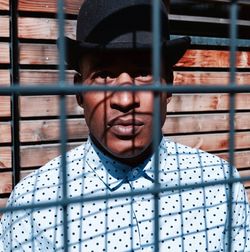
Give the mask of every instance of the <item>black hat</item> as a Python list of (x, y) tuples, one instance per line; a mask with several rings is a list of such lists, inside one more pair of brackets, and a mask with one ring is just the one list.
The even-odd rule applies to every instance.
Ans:
[[(85, 0), (81, 8), (78, 17), (77, 24), (76, 41), (66, 37), (67, 55), (66, 60), (69, 66), (79, 72), (79, 61), (84, 53), (91, 51), (119, 49), (138, 49), (148, 49), (152, 48), (153, 35), (152, 30), (152, 0)], [(160, 4), (161, 32), (161, 39), (162, 53), (165, 54), (167, 64), (171, 66), (177, 63), (179, 59), (183, 56), (189, 46), (191, 41), (189, 37), (184, 37), (172, 40), (170, 38), (168, 23), (168, 12), (162, 0)]]

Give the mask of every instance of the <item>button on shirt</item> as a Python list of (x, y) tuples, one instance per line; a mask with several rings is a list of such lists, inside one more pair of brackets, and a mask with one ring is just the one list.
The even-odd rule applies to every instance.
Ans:
[[(63, 251), (66, 245), (70, 251), (154, 251), (156, 238), (154, 230), (156, 223), (158, 227), (158, 243), (159, 251), (228, 251), (228, 237), (231, 233), (230, 239), (232, 251), (250, 251), (249, 209), (244, 188), (241, 183), (234, 183), (231, 191), (226, 183), (215, 182), (229, 178), (229, 167), (226, 161), (205, 152), (175, 143), (163, 138), (159, 146), (159, 181), (161, 188), (158, 198), (151, 192), (155, 185), (154, 168), (154, 155), (136, 167), (132, 168), (125, 164), (120, 163), (107, 156), (95, 147), (90, 139), (84, 144), (67, 153), (67, 195), (70, 202), (65, 216), (63, 207), (59, 205), (44, 208), (24, 209), (4, 214), (1, 220), (0, 229), (0, 251)], [(63, 200), (62, 168), (58, 157), (25, 178), (16, 186), (9, 199), (8, 206), (20, 206), (59, 201)], [(229, 215), (229, 201), (232, 201), (232, 219)], [(234, 168), (233, 175), (236, 179), (239, 175)], [(158, 213), (155, 212), (156, 199), (158, 204)], [(228, 233), (228, 224), (231, 223), (231, 229)]]

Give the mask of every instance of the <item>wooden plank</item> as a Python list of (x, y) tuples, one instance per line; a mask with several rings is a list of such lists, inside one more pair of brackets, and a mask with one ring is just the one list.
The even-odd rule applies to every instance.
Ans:
[[(176, 65), (176, 66), (185, 67), (217, 67), (230, 67), (230, 53), (227, 51), (205, 50), (187, 50), (187, 51), (183, 57)], [(250, 52), (237, 52), (236, 63), (237, 67), (241, 68), (250, 66), (250, 62), (249, 59)]]
[[(238, 170), (245, 168), (249, 168), (250, 166), (250, 151), (238, 151), (236, 152), (235, 153), (235, 168), (236, 166)], [(217, 155), (223, 159), (228, 160), (229, 160), (229, 154), (228, 152), (226, 153), (220, 153)]]
[[(205, 50), (188, 50), (187, 52), (177, 65), (177, 66), (194, 67), (229, 67), (229, 51)], [(20, 64), (57, 64), (57, 45), (35, 44), (20, 44)], [(40, 23), (44, 20), (37, 19), (33, 20), (29, 20), (30, 24), (29, 26), (23, 28), (23, 30), (27, 29), (27, 37), (34, 38), (38, 37), (32, 37), (32, 29), (42, 38), (53, 39), (57, 39), (57, 35), (51, 35), (51, 32), (49, 32), (45, 36), (41, 30), (45, 25), (47, 27), (48, 22), (43, 24), (43, 25), (39, 30)], [(250, 56), (250, 52), (243, 52), (237, 52), (237, 67), (250, 67), (250, 63), (249, 60)], [(0, 59), (0, 63), (9, 63), (9, 48), (8, 43), (0, 43), (0, 47), (2, 56)], [(21, 35), (22, 33), (21, 29), (20, 31)], [(25, 37), (24, 33), (22, 36)]]
[[(240, 170), (240, 172), (239, 172), (241, 177), (244, 178), (242, 177), (246, 177), (250, 176), (250, 170)], [(244, 181), (243, 183), (245, 187), (249, 187), (250, 185), (250, 180), (246, 180), (248, 181)]]
[(9, 0), (0, 0), (0, 10), (9, 10)]
[(11, 127), (10, 122), (1, 122), (0, 120), (0, 143), (11, 143)]
[(11, 151), (11, 147), (0, 147), (0, 169), (7, 168), (11, 168), (12, 166)]
[[(19, 17), (18, 22), (18, 37), (21, 38), (44, 39), (52, 39), (56, 40), (58, 37), (58, 28), (57, 21), (56, 19), (48, 18), (21, 17)], [(9, 37), (9, 17), (7, 16), (0, 16), (0, 37)], [(76, 20), (65, 20), (65, 35), (72, 38), (75, 38), (76, 30)]]
[[(174, 75), (174, 83), (177, 85), (228, 85), (229, 79), (229, 73), (227, 72), (197, 71), (195, 72), (176, 71)], [(25, 85), (33, 85), (37, 84), (41, 85), (56, 84), (58, 80), (58, 70), (28, 70), (22, 69), (24, 70), (20, 70), (20, 84)], [(250, 85), (250, 72), (238, 72), (236, 76), (238, 86), (239, 85)], [(5, 85), (10, 83), (10, 75), (9, 70), (0, 70), (0, 85)], [(70, 70), (66, 72), (67, 81), (73, 83), (74, 71)]]
[[(228, 149), (229, 147), (229, 139), (228, 134), (224, 133), (218, 133), (216, 134), (206, 134), (200, 135), (202, 134), (192, 135), (184, 135), (171, 137), (175, 142), (181, 143), (185, 145), (200, 149), (210, 152), (215, 151), (223, 151)], [(240, 149), (249, 148), (250, 144), (250, 132), (241, 132), (239, 133), (235, 133), (235, 147), (236, 149)]]
[[(228, 94), (201, 94), (199, 95), (185, 94), (182, 95), (174, 95), (171, 101), (168, 106), (168, 112), (210, 112), (223, 111), (228, 110)], [(26, 97), (20, 97), (20, 113), (22, 117), (58, 116), (58, 98), (55, 96), (28, 96)], [(250, 106), (250, 94), (236, 94), (236, 110), (249, 110)], [(80, 115), (83, 113), (82, 109), (78, 106), (74, 95), (67, 97), (67, 111), (68, 115)], [(0, 117), (10, 116), (10, 97), (1, 96), (0, 99)]]
[[(207, 94), (195, 95), (189, 94), (186, 94), (182, 95), (174, 95), (172, 100), (169, 104), (168, 107), (168, 111), (171, 112), (189, 112), (194, 111), (199, 112), (204, 111), (210, 111), (227, 110), (229, 107), (229, 102), (228, 95), (226, 94)], [(245, 110), (250, 108), (250, 94), (237, 94), (236, 97), (236, 104), (235, 108)]]
[[(56, 85), (58, 84), (59, 76), (59, 72), (56, 70), (21, 70), (20, 73), (20, 83), (21, 85), (30, 86), (37, 85), (35, 84), (42, 85)], [(69, 83), (73, 83), (74, 75), (75, 71), (69, 71), (66, 71), (66, 78)]]
[[(20, 112), (21, 116), (25, 117), (30, 116), (38, 116), (36, 117), (43, 116), (54, 115), (58, 115), (59, 109), (59, 101), (57, 97), (50, 96), (46, 96), (40, 97), (31, 96), (29, 97), (21, 97), (20, 100)], [(83, 113), (81, 108), (77, 105), (76, 100), (74, 96), (68, 96), (67, 99), (67, 113), (73, 115), (80, 115)]]
[[(55, 41), (58, 37), (58, 23), (56, 19), (46, 18), (21, 17), (20, 16), (18, 24), (19, 28), (19, 38), (23, 38), (42, 39), (55, 39)], [(75, 38), (76, 30), (76, 20), (65, 20), (65, 35), (72, 38)]]
[[(21, 11), (38, 12), (53, 13), (57, 13), (57, 0), (37, 0), (32, 2), (28, 0), (19, 0), (18, 5), (18, 10)], [(84, 0), (65, 0), (64, 2), (65, 8), (64, 6), (65, 13), (70, 14), (78, 14), (80, 8)], [(9, 0), (0, 0), (0, 10), (9, 10)], [(162, 0), (168, 5), (169, 5), (169, 0)]]
[[(23, 122), (21, 124), (21, 128), (20, 126), (21, 134), (20, 132), (22, 142), (42, 141), (55, 140), (59, 140), (60, 132), (60, 121), (58, 120), (45, 121), (39, 120), (31, 124), (29, 121)], [(81, 119), (72, 119), (67, 121), (67, 127), (69, 139), (73, 140), (74, 139), (82, 139), (87, 137), (88, 133), (88, 128), (87, 128), (85, 120)]]
[[(21, 141), (23, 142), (42, 141), (55, 140), (59, 140), (60, 138), (60, 121), (58, 120), (52, 120), (48, 121), (40, 120), (32, 123), (29, 121), (23, 121), (21, 124), (20, 131)], [(67, 124), (68, 136), (70, 140), (82, 139), (86, 138), (89, 132), (84, 119), (69, 119), (71, 120), (67, 120)]]
[(9, 86), (10, 82), (10, 74), (9, 70), (4, 70), (0, 69), (0, 87), (5, 86)]
[[(204, 50), (188, 50), (184, 57), (180, 60), (177, 66), (186, 67), (215, 67), (213, 68), (229, 67), (229, 51)], [(20, 44), (20, 64), (58, 64), (57, 45), (48, 45), (38, 44), (34, 45), (26, 44)], [(239, 68), (245, 68), (250, 67), (250, 61), (248, 60), (250, 57), (250, 52), (238, 52), (237, 55), (238, 55), (236, 65)]]
[(0, 193), (10, 193), (12, 190), (12, 176), (11, 172), (1, 172), (0, 181)]
[[(22, 117), (37, 116), (35, 117), (44, 116), (50, 116), (48, 115), (54, 116), (58, 115), (59, 109), (59, 101), (57, 97), (55, 96), (43, 96), (38, 97), (34, 96), (29, 96), (31, 97), (21, 97), (20, 100), (20, 113)], [(74, 96), (68, 96), (67, 99), (67, 110), (69, 115), (80, 115), (83, 113), (82, 110), (77, 104), (76, 100)]]
[[(228, 72), (215, 72), (209, 71), (211, 72), (203, 71), (190, 72), (180, 71), (176, 71), (174, 74), (174, 83), (177, 85), (228, 85), (229, 83), (229, 77), (230, 73)], [(250, 85), (250, 73), (248, 72), (238, 72), (236, 75), (236, 83), (239, 85)]]
[[(196, 148), (199, 148), (209, 152), (216, 151), (224, 151), (228, 150), (228, 134), (224, 133), (219, 133), (217, 134), (199, 134), (191, 135), (175, 136), (171, 137), (171, 139), (182, 144)], [(60, 154), (59, 148), (59, 144), (46, 144), (42, 145), (37, 145), (21, 146), (21, 167), (28, 167), (41, 166), (50, 160)], [(250, 144), (250, 131), (246, 132), (240, 132), (235, 134), (235, 139), (236, 141), (235, 146), (238, 150), (243, 149), (249, 148)], [(0, 147), (0, 167), (5, 168), (11, 167), (11, 147)], [(80, 145), (80, 143), (71, 143), (67, 146), (70, 148), (74, 146)]]
[[(199, 115), (193, 114), (195, 115), (170, 115), (168, 116), (163, 128), (163, 133), (166, 134), (195, 133), (210, 132), (227, 131), (229, 128), (228, 118), (229, 118), (228, 114), (205, 114)], [(60, 130), (60, 120), (25, 120), (20, 122), (20, 139), (22, 143), (31, 142), (36, 142), (55, 141), (59, 140)], [(87, 137), (88, 133), (88, 129), (84, 119), (80, 118), (81, 119), (68, 119), (67, 121), (68, 137), (70, 140), (83, 139)], [(250, 113), (237, 113), (235, 119), (235, 130), (250, 130)], [(10, 122), (0, 122), (0, 143), (11, 143), (11, 131)]]
[[(192, 50), (188, 50), (184, 56), (179, 62), (176, 66), (187, 67), (209, 67), (222, 68), (229, 67), (229, 56), (230, 52), (225, 50), (224, 51), (214, 50), (206, 50), (194, 49)], [(58, 64), (58, 57), (57, 46), (54, 44), (33, 44), (21, 43), (19, 49), (20, 47), (20, 64)], [(57, 35), (50, 31), (42, 31), (44, 25), (48, 29), (49, 22), (41, 24), (40, 23), (45, 20), (36, 18), (35, 20), (28, 20), (30, 23), (21, 28), (24, 30), (20, 30), (20, 36), (28, 38), (36, 38), (57, 39)], [(246, 51), (237, 52), (237, 59), (236, 66), (239, 68), (243, 68), (250, 67), (250, 52)], [(8, 43), (0, 43), (0, 48), (3, 55), (0, 59), (0, 63), (9, 63), (10, 60), (9, 55), (9, 48)], [(26, 18), (29, 19), (35, 19), (33, 18)], [(26, 35), (22, 32), (25, 31)]]
[[(52, 13), (56, 13), (57, 11), (57, 1), (55, 0), (49, 0), (51, 1), (45, 0), (41, 0), (34, 2), (33, 3), (35, 4), (31, 4), (31, 2), (28, 0), (20, 0), (19, 3), (19, 10), (30, 11), (47, 12)], [(65, 0), (65, 12), (68, 14), (78, 14), (80, 8), (82, 3), (85, 1), (83, 0)]]
[[(185, 94), (183, 95), (177, 95), (173, 96), (172, 100), (168, 106), (168, 112), (192, 112), (221, 111), (228, 110), (228, 94), (203, 94), (199, 95)], [(32, 96), (28, 97), (20, 97), (20, 112), (23, 117), (32, 116), (53, 116), (58, 115), (58, 98), (51, 96), (47, 96), (39, 97)], [(69, 115), (82, 115), (82, 109), (78, 106), (76, 101), (75, 96), (67, 96), (67, 110)], [(250, 94), (236, 94), (236, 109), (249, 110), (250, 106)]]
[[(32, 1), (32, 2), (28, 0), (19, 0), (18, 5), (18, 9), (19, 11), (40, 12), (52, 13), (56, 13), (58, 12), (57, 7), (57, 0), (40, 0)], [(64, 9), (65, 13), (70, 14), (78, 14), (80, 8), (82, 4), (85, 0), (65, 0), (64, 3)], [(9, 9), (9, 5), (8, 0), (0, 0), (0, 9), (7, 10)], [(168, 5), (170, 0), (162, 0)]]
[[(38, 12), (53, 13), (57, 13), (57, 0), (38, 0), (34, 1), (26, 0), (19, 0), (18, 3), (18, 9), (19, 11)], [(65, 12), (68, 14), (78, 14), (81, 4), (85, 1), (83, 0), (66, 0), (64, 1), (65, 7)], [(9, 0), (0, 0), (0, 10), (9, 10)]]
[[(20, 84), (25, 86), (44, 85), (56, 85), (58, 84), (59, 76), (59, 72), (56, 70), (20, 70)], [(10, 71), (7, 69), (0, 69), (0, 86), (9, 86), (10, 84)], [(67, 81), (73, 83), (73, 80), (75, 71), (71, 70), (66, 70), (66, 75)]]
[[(56, 4), (56, 0), (38, 0), (34, 1), (24, 0), (19, 0), (19, 4), (18, 8), (20, 11), (39, 12), (56, 13), (57, 11)], [(85, 0), (65, 0), (65, 12), (69, 14), (77, 14), (81, 5), (84, 1)], [(0, 0), (0, 10), (9, 10), (9, 4), (8, 0)], [(221, 3), (230, 3), (230, 0), (211, 0), (208, 2)], [(245, 7), (249, 4), (248, 0), (238, 0), (239, 5), (240, 4), (245, 4), (244, 8)], [(164, 1), (168, 6), (170, 1), (170, 0), (164, 0)]]
[[(7, 200), (9, 199), (6, 198), (0, 198), (0, 208), (4, 208), (7, 204)], [(1, 218), (3, 214), (0, 210), (0, 218)]]
[[(7, 43), (0, 42), (0, 50), (1, 54), (0, 55), (1, 55), (0, 59), (0, 63), (6, 64), (10, 63), (10, 57), (9, 44)], [(1, 34), (1, 30), (0, 31)], [(1, 22), (1, 19), (0, 21)], [(1, 23), (0, 24), (1, 26)], [(1, 27), (0, 28), (1, 29)]]
[[(0, 181), (0, 194), (5, 193), (10, 193), (12, 190), (12, 173), (10, 172), (1, 172)], [(21, 171), (21, 179), (25, 177), (33, 171)]]
[[(6, 198), (0, 198), (0, 208), (4, 208), (6, 206), (7, 202), (8, 199)], [(2, 215), (0, 211), (0, 217), (1, 219), (1, 215)]]
[(9, 37), (9, 16), (0, 16), (0, 37)]
[(57, 47), (56, 45), (42, 44), (20, 44), (20, 64), (43, 64), (45, 65), (50, 64), (54, 64), (54, 65), (58, 64), (58, 54)]
[[(198, 115), (200, 114), (186, 115), (168, 115), (166, 121), (163, 127), (164, 134), (194, 133), (211, 132), (225, 131), (229, 130), (229, 114), (206, 114)], [(246, 130), (250, 129), (250, 113), (237, 113), (235, 117), (235, 130)]]
[(0, 118), (3, 117), (7, 117), (11, 115), (10, 108), (10, 97), (8, 96), (0, 96)]
[[(18, 10), (21, 11), (37, 12), (56, 13), (57, 11), (57, 0), (40, 0), (32, 1), (32, 2), (28, 0), (19, 0), (18, 5)], [(78, 14), (80, 7), (84, 1), (85, 0), (66, 0), (64, 1), (65, 9), (65, 13), (70, 14)], [(0, 10), (9, 10), (9, 0), (0, 0)], [(164, 1), (168, 6), (169, 4), (169, 0), (164, 0)]]

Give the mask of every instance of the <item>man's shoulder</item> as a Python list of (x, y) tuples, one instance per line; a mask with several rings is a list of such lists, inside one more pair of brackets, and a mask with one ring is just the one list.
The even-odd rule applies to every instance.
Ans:
[[(197, 172), (201, 173), (203, 178), (208, 180), (219, 179), (225, 179), (229, 177), (230, 165), (227, 161), (217, 155), (213, 154), (197, 148), (193, 148), (170, 140), (168, 138), (164, 138), (168, 157), (169, 160), (174, 162), (178, 164), (178, 168), (182, 171), (189, 173), (197, 173)], [(239, 175), (236, 169), (233, 166), (233, 173), (235, 177), (238, 177)]]
[[(32, 172), (18, 183), (13, 190), (10, 198), (9, 203), (16, 205), (27, 204), (36, 198), (40, 201), (39, 197), (43, 199), (43, 195), (53, 195), (53, 191), (56, 196), (62, 187), (62, 169), (61, 155), (50, 161), (40, 168)], [(85, 143), (65, 153), (66, 155), (66, 166), (67, 178), (69, 179), (82, 169), (84, 165), (85, 147)]]
[[(25, 182), (31, 179), (35, 179), (39, 181), (43, 178), (47, 181), (48, 181), (53, 178), (55, 179), (58, 178), (56, 175), (60, 176), (59, 175), (63, 169), (62, 164), (62, 155), (60, 155), (50, 161), (40, 168), (36, 170), (23, 179), (22, 182)], [(70, 168), (71, 166), (79, 163), (79, 162), (83, 162), (85, 154), (85, 143), (81, 145), (74, 148), (70, 150), (65, 154), (67, 170), (71, 172)]]

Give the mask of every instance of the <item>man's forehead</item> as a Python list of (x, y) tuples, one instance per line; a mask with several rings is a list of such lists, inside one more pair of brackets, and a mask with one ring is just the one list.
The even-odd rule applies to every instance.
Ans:
[(82, 57), (81, 62), (86, 64), (86, 63), (98, 68), (101, 67), (109, 65), (120, 65), (131, 64), (131, 66), (135, 65), (146, 66), (151, 66), (152, 59), (150, 50), (140, 50), (136, 51), (126, 50), (108, 50), (110, 51), (96, 52), (92, 52), (87, 54)]

